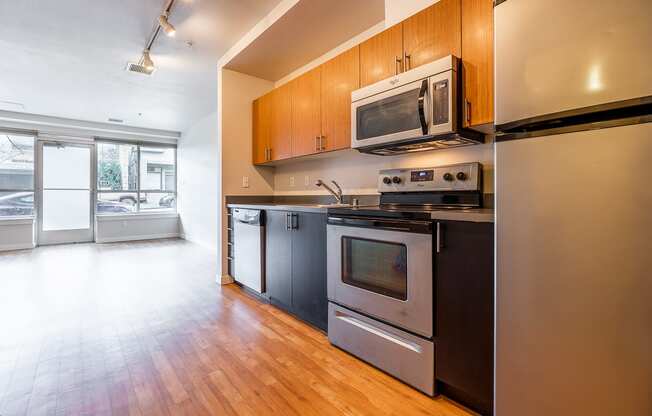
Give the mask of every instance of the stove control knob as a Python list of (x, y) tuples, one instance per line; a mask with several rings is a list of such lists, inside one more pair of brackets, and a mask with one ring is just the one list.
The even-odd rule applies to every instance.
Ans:
[(401, 182), (401, 178), (397, 176), (395, 176), (392, 178), (392, 182), (395, 184), (400, 184)]
[(454, 180), (454, 178), (452, 174), (447, 172), (443, 175), (443, 179), (446, 181), (450, 181), (449, 182)]
[(467, 179), (467, 175), (463, 172), (459, 172), (456, 174), (456, 178), (461, 181), (463, 181)]
[(392, 183), (392, 181), (390, 177), (384, 177), (382, 180), (384, 184), (388, 185)]

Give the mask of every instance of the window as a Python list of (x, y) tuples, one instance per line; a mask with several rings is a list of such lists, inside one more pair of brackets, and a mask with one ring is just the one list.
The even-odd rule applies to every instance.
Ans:
[(145, 145), (111, 142), (97, 142), (97, 188), (98, 192), (97, 213), (119, 213), (146, 212), (176, 209), (176, 147), (161, 145)]
[(34, 215), (34, 146), (35, 140), (33, 136), (16, 135), (0, 133), (0, 217)]

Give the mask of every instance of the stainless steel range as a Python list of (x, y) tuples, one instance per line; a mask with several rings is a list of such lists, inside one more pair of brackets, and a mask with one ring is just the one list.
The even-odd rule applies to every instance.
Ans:
[(379, 206), (329, 209), (327, 232), (329, 317), (328, 322), (328, 334), (330, 342), (393, 375), (429, 395), (434, 395), (434, 293), (433, 256), (439, 245), (439, 231), (431, 219), (432, 210), (476, 208), (482, 204), (482, 167), (478, 162), (432, 168), (383, 170), (379, 172), (378, 189), (381, 194)]

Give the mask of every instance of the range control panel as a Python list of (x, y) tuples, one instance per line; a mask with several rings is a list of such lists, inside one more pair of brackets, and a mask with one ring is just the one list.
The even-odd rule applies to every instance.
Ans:
[(481, 186), (481, 178), (482, 164), (475, 162), (436, 167), (424, 168), (394, 169), (379, 170), (378, 187), (378, 191), (382, 193), (393, 192), (445, 191), (479, 191)]

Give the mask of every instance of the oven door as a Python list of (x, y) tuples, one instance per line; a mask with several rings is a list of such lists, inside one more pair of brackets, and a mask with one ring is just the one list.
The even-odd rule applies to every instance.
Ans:
[(356, 219), (341, 217), (329, 217), (327, 231), (328, 271), (328, 298), (333, 302), (428, 338), (433, 336), (433, 275), (432, 224), (426, 221), (406, 221), (379, 219)]
[(352, 148), (357, 148), (395, 142), (427, 135), (430, 122), (429, 102), (431, 98), (429, 91), (429, 79), (423, 79), (356, 101), (352, 103), (352, 135), (351, 144)]

